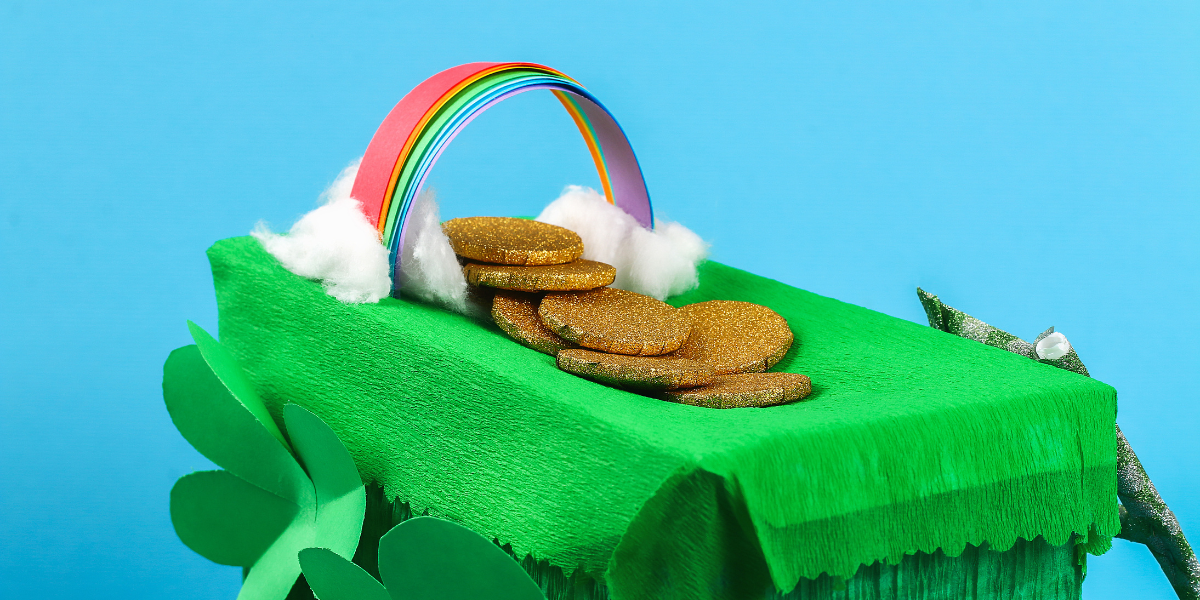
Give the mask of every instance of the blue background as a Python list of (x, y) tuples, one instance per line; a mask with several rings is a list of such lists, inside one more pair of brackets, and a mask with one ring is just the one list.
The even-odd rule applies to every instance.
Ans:
[[(638, 3), (438, 4), (293, 3), (288, 9), (234, 2), (94, 6), (10, 1), (0, 3), (0, 571), (3, 597), (233, 598), (240, 578), (237, 569), (212, 565), (179, 544), (168, 521), (167, 494), (176, 477), (210, 465), (176, 433), (161, 403), (161, 366), (169, 350), (188, 343), (185, 318), (216, 332), (216, 310), (204, 250), (217, 239), (246, 233), (261, 218), (283, 230), (308, 209), (340, 169), (361, 152), (392, 105), (423, 78), (457, 63), (481, 60), (537, 61), (561, 69), (591, 89), (619, 118), (639, 154), (657, 210), (713, 242), (713, 258), (823, 294), (924, 324), (914, 289), (919, 284), (951, 304), (1029, 340), (1050, 324), (1067, 334), (1094, 375), (1120, 390), (1120, 424), (1188, 533), (1200, 543), (1200, 430), (1198, 280), (1200, 269), (1200, 6), (1193, 2), (1047, 4), (1042, 2), (858, 3), (650, 7)], [(587, 151), (566, 114), (545, 92), (514, 97), (476, 120), (447, 151), (432, 175), (446, 218), (478, 214), (534, 214), (568, 183), (598, 185)], [(1087, 598), (1172, 598), (1172, 592), (1146, 549), (1118, 540), (1112, 553), (1091, 560)]]

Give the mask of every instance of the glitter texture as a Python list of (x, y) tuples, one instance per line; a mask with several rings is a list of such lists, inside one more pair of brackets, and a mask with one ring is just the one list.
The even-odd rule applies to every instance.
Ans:
[(615, 280), (616, 270), (613, 266), (599, 262), (581, 259), (569, 263), (554, 265), (524, 266), (468, 263), (463, 270), (467, 280), (471, 285), (530, 292), (543, 291), (583, 291), (607, 286)]
[(712, 365), (718, 375), (765, 371), (782, 359), (792, 345), (794, 337), (785, 319), (769, 308), (748, 302), (714, 300), (685, 306), (678, 309), (693, 319), (693, 330), (691, 336), (674, 354), (679, 357), (702, 361)]
[(693, 389), (665, 392), (667, 399), (678, 403), (710, 408), (731, 408), (764, 407), (787, 403), (807, 397), (811, 392), (811, 381), (806, 375), (787, 373), (744, 373), (738, 374), (716, 376), (711, 384)]
[(706, 385), (713, 380), (712, 368), (706, 364), (686, 359), (668, 357), (619, 355), (580, 349), (566, 349), (557, 354), (557, 364), (560, 369), (581, 376), (612, 385), (643, 390), (669, 390)]
[(679, 310), (651, 297), (619, 289), (602, 288), (596, 290), (581, 292), (550, 293), (545, 296), (539, 308), (539, 314), (543, 322), (558, 335), (583, 347), (619, 354), (652, 356), (666, 354), (677, 350), (689, 336), (692, 328), (691, 318)]
[(468, 217), (449, 220), (442, 226), (455, 253), (470, 260), (507, 265), (547, 265), (568, 263), (580, 257), (583, 252), (583, 242), (577, 234), (564, 228), (531, 220), (503, 217)]
[(540, 296), (535, 294), (507, 291), (498, 291), (493, 298), (491, 314), (496, 324), (509, 336), (523, 345), (553, 356), (561, 350), (575, 346), (556, 335), (543, 324), (537, 312)]

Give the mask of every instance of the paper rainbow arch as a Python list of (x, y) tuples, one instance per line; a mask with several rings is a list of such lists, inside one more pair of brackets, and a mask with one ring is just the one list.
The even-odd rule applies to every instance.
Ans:
[(551, 90), (570, 114), (583, 136), (597, 168), (606, 198), (648, 228), (654, 227), (649, 196), (639, 164), (622, 129), (606, 108), (577, 82), (559, 71), (534, 63), (469, 63), (445, 70), (425, 80), (399, 101), (376, 131), (363, 157), (351, 195), (361, 202), (364, 213), (377, 228), (382, 241), (390, 248), (393, 273), (398, 269), (402, 253), (407, 212), (432, 167), (446, 146), (464, 126), (489, 107), (519, 93), (541, 89)]

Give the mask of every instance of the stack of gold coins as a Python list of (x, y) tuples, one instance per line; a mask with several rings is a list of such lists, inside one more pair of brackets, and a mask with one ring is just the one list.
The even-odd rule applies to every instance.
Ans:
[(583, 253), (583, 242), (576, 233), (561, 227), (525, 219), (498, 217), (472, 217), (455, 219), (444, 223), (443, 228), (455, 253), (465, 261), (464, 274), (471, 285), (505, 290), (531, 292), (591, 290), (611, 284), (615, 280), (616, 268), (603, 263), (580, 259)]
[(715, 300), (676, 308), (648, 296), (607, 286), (615, 281), (615, 267), (581, 258), (584, 250), (582, 239), (571, 230), (531, 220), (496, 217), (473, 217), (446, 221), (443, 228), (462, 264), (465, 276), (474, 289), (493, 290), (492, 315), (498, 327), (519, 343), (555, 357), (560, 370), (609, 385), (654, 395), (682, 404), (713, 408), (765, 407), (804, 399), (811, 391), (811, 382), (805, 375), (764, 372), (783, 359), (795, 339), (785, 319), (767, 307), (745, 302)]

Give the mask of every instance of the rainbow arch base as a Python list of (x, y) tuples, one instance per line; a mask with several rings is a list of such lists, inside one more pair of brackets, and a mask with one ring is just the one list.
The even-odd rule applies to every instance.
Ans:
[(375, 133), (364, 155), (351, 192), (389, 250), (394, 293), (399, 285), (396, 273), (400, 267), (408, 213), (437, 159), (462, 128), (490, 107), (517, 94), (537, 90), (550, 90), (569, 113), (584, 138), (597, 169), (606, 198), (648, 228), (653, 228), (653, 216), (648, 192), (640, 166), (625, 133), (610, 112), (589, 92), (573, 79), (554, 69), (533, 63), (493, 63), (481, 62), (461, 65), (447, 69), (423, 81), (396, 104)]

